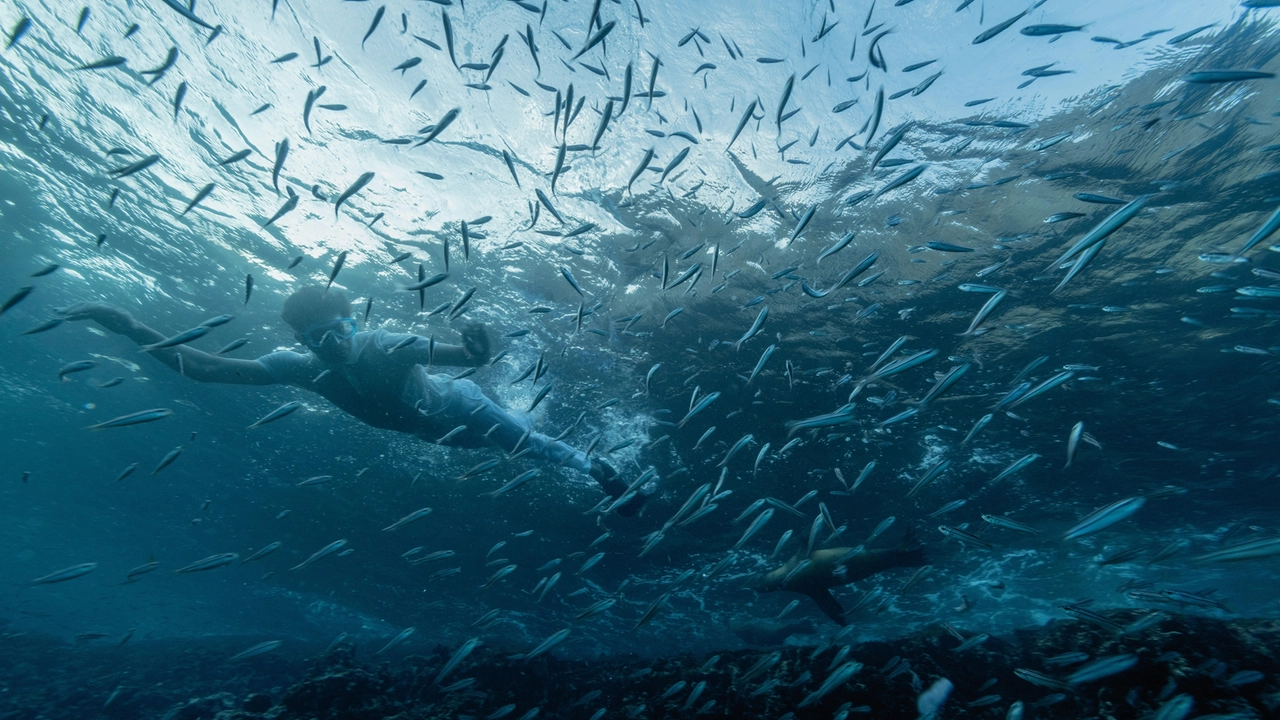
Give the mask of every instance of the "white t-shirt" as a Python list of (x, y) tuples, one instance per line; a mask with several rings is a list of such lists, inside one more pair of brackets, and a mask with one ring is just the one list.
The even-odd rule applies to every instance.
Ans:
[(480, 389), (469, 381), (453, 381), (447, 375), (429, 374), (419, 362), (423, 349), (416, 348), (417, 342), (396, 352), (388, 352), (411, 335), (377, 330), (356, 333), (352, 340), (352, 350), (343, 366), (329, 366), (313, 354), (290, 351), (278, 351), (256, 359), (278, 383), (291, 385), (318, 393), (349, 414), (374, 427), (430, 436), (448, 422), (447, 418), (483, 399)]

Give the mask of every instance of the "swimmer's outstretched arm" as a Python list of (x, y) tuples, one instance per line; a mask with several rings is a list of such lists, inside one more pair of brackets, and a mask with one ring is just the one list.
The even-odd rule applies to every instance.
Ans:
[[(196, 381), (233, 384), (268, 385), (276, 382), (265, 366), (255, 360), (245, 360), (221, 357), (183, 345), (163, 349), (149, 350), (148, 354), (173, 369)], [(137, 321), (126, 311), (116, 306), (99, 302), (82, 302), (57, 310), (61, 316), (70, 321), (92, 320), (109, 332), (125, 336), (139, 345), (150, 345), (164, 341), (165, 335)]]
[(490, 340), (486, 327), (479, 323), (471, 323), (462, 329), (462, 345), (455, 345), (436, 342), (432, 350), (429, 338), (421, 337), (411, 345), (395, 352), (407, 362), (414, 364), (442, 366), (479, 367), (490, 360)]

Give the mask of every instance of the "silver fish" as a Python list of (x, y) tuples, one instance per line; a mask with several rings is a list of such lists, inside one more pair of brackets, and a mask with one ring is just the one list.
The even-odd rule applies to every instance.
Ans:
[(411, 626), (403, 630), (394, 637), (385, 645), (374, 654), (380, 655), (405, 642), (411, 636), (415, 633), (416, 628)]
[(306, 567), (340, 550), (347, 544), (347, 540), (343, 539), (339, 539), (327, 545), (314, 553), (301, 563), (289, 569), (292, 570), (298, 570)]
[(1031, 453), (1019, 459), (1008, 466), (987, 484), (993, 485), (1025, 468), (1038, 459), (1040, 455), (1035, 453)]
[(279, 419), (294, 412), (301, 407), (301, 402), (293, 401), (282, 405), (261, 418), (249, 426), (248, 429), (252, 429)]
[(1127, 518), (1137, 512), (1145, 503), (1145, 498), (1139, 496), (1118, 501), (1097, 510), (1086, 517), (1064, 534), (1064, 540), (1073, 540), (1102, 530)]
[(242, 660), (262, 655), (273, 651), (282, 645), (282, 641), (276, 640), (259, 643), (230, 657), (228, 661), (235, 661)]
[(567, 628), (554, 633), (548, 637), (532, 650), (523, 656), (523, 660), (529, 661), (550, 650), (565, 641), (572, 630)]
[(223, 567), (230, 564), (240, 557), (238, 553), (220, 553), (205, 558), (192, 563), (176, 570), (175, 573), (188, 573), (206, 571)]
[(432, 508), (428, 507), (424, 507), (409, 514), (381, 530), (385, 532), (393, 530), (425, 517), (432, 512)]
[(441, 683), (445, 677), (458, 667), (465, 658), (473, 651), (484, 643), (477, 637), (468, 640), (459, 647), (445, 664), (434, 680), (432, 684), (437, 685)]
[(733, 550), (738, 550), (748, 542), (772, 517), (774, 513), (773, 508), (766, 508), (751, 524), (744, 533), (738, 542), (734, 545)]
[(1078, 685), (1108, 677), (1130, 669), (1138, 663), (1138, 656), (1130, 654), (1122, 654), (1098, 659), (1081, 667), (1066, 678), (1067, 684), (1073, 686)]
[(99, 565), (96, 563), (84, 563), (62, 569), (41, 577), (35, 579), (31, 581), (32, 585), (59, 583), (81, 577), (96, 569)]
[(1067, 446), (1067, 459), (1063, 469), (1069, 468), (1072, 463), (1078, 447), (1084, 428), (1084, 424), (1082, 420), (1073, 426), (1069, 434)]
[(88, 427), (88, 429), (95, 430), (107, 428), (121, 427), (152, 422), (168, 417), (174, 413), (171, 409), (163, 408), (156, 408), (123, 415)]

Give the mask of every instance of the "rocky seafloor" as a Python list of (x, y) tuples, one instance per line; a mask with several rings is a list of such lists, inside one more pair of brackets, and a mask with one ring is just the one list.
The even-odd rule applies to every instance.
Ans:
[[(438, 647), (427, 655), (377, 656), (346, 641), (305, 658), (280, 650), (233, 662), (228, 659), (247, 647), (243, 638), (135, 641), (123, 646), (106, 639), (71, 643), (42, 636), (9, 634), (0, 639), (0, 718), (163, 718), (167, 720), (349, 719), (356, 720), (451, 718), (663, 718), (667, 717), (834, 718), (917, 719), (917, 697), (942, 677), (955, 686), (938, 713), (939, 718), (1004, 718), (1019, 700), (1024, 718), (1150, 718), (1181, 694), (1195, 700), (1189, 711), (1172, 718), (1280, 718), (1280, 620), (1224, 619), (1172, 614), (1154, 626), (1131, 635), (1080, 621), (1056, 621), (956, 652), (959, 640), (942, 631), (925, 631), (892, 641), (818, 648), (793, 645), (719, 653), (719, 660), (684, 653), (655, 659), (624, 656), (566, 661), (549, 652), (526, 662), (481, 645), (439, 683), (436, 677), (457, 648)], [(1065, 687), (1043, 687), (1025, 679), (1026, 668), (1063, 681), (1088, 660), (1056, 666), (1048, 660), (1069, 653), (1085, 653), (1092, 659), (1121, 655), (1136, 655), (1136, 664), (1118, 674)], [(851, 660), (862, 665), (852, 677), (818, 700), (803, 704), (834, 670)], [(1118, 612), (1109, 616), (1118, 623), (1131, 622), (1137, 614)], [(744, 678), (761, 661), (766, 669)]]

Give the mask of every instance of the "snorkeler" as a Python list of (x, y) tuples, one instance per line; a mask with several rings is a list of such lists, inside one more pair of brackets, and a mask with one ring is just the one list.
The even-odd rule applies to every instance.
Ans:
[[(358, 330), (347, 296), (341, 290), (312, 286), (300, 288), (285, 300), (281, 316), (309, 352), (278, 351), (252, 360), (227, 358), (182, 345), (145, 350), (153, 357), (195, 381), (252, 385), (286, 384), (315, 392), (370, 426), (412, 434), (425, 441), (463, 447), (496, 446), (510, 453), (520, 452), (549, 463), (566, 466), (588, 473), (610, 495), (618, 499), (629, 489), (612, 467), (562, 442), (531, 431), (529, 422), (513, 416), (485, 395), (473, 381), (428, 373), (424, 366), (482, 366), (490, 357), (490, 340), (483, 324), (470, 324), (462, 330), (462, 345), (449, 345), (411, 334)], [(107, 303), (83, 302), (58, 310), (67, 320), (89, 320), (142, 346), (163, 345), (164, 335), (136, 321), (127, 311)], [(622, 516), (636, 515), (643, 506), (647, 496), (639, 492), (617, 509)]]

